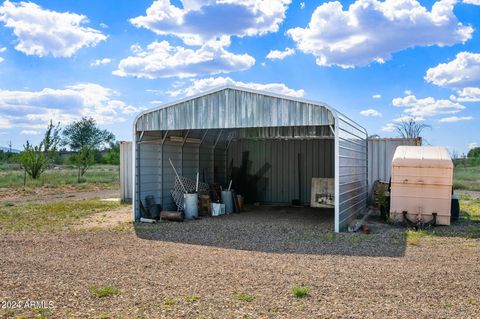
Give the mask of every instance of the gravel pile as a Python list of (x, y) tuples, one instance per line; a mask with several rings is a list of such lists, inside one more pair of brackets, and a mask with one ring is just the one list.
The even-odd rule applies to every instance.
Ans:
[[(460, 237), (443, 237), (423, 238), (417, 246), (407, 245), (403, 239), (403, 229), (372, 224), (373, 234), (344, 234), (331, 236), (328, 219), (319, 226), (312, 226), (312, 219), (318, 218), (306, 210), (295, 215), (287, 211), (267, 209), (242, 214), (182, 223), (168, 223), (150, 226), (137, 226), (135, 232), (78, 232), (47, 234), (19, 234), (0, 237), (0, 300), (37, 300), (54, 301), (55, 308), (47, 313), (54, 318), (78, 317), (83, 318), (307, 318), (339, 317), (346, 318), (391, 318), (480, 318), (480, 240)], [(119, 288), (119, 294), (100, 299), (89, 291), (92, 286), (100, 287), (111, 286)], [(291, 293), (292, 287), (306, 285), (310, 291), (306, 298), (294, 298)], [(16, 310), (15, 315), (34, 315), (33, 310)], [(238, 296), (243, 293), (255, 298), (250, 301), (240, 300)]]

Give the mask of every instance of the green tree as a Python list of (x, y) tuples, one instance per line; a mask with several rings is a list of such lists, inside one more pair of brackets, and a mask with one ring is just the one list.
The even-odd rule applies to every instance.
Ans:
[(102, 162), (106, 164), (115, 165), (119, 165), (120, 163), (120, 144), (118, 141), (114, 143), (112, 142), (111, 141), (109, 149), (106, 153), (102, 158)]
[(73, 157), (75, 165), (78, 167), (78, 182), (80, 182), (82, 177), (86, 173), (90, 166), (95, 163), (94, 155), (96, 150), (98, 150), (103, 146), (114, 141), (115, 137), (110, 131), (100, 129), (93, 118), (84, 117), (80, 120), (74, 122), (66, 127), (63, 132), (64, 137), (63, 142), (64, 145), (68, 145), (71, 150), (78, 153)]
[(467, 155), (468, 158), (480, 158), (480, 147), (477, 147), (470, 149)]
[(51, 120), (44, 135), (44, 137), (38, 146), (31, 145), (28, 139), (24, 146), (24, 150), (20, 155), (20, 161), (26, 173), (33, 179), (39, 178), (43, 172), (47, 169), (49, 164), (53, 161), (60, 141), (60, 130), (59, 123), (55, 127)]

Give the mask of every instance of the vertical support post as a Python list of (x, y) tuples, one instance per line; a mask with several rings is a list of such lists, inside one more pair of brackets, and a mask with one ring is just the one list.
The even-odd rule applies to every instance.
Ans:
[(200, 172), (200, 161), (201, 147), (207, 135), (209, 130), (207, 129), (206, 129), (204, 134), (203, 135), (198, 147), (198, 154), (197, 167), (197, 171)]
[(164, 135), (162, 141), (160, 148), (161, 146), (161, 194), (160, 192), (161, 198), (161, 203), (162, 207), (166, 207), (164, 205), (164, 144), (167, 138), (169, 131), (167, 130)]
[(183, 140), (181, 148), (181, 173), (183, 177), (184, 174), (183, 157), (184, 157), (183, 154), (184, 146), (188, 137), (190, 130), (187, 130), (187, 131)]
[(370, 171), (369, 170), (369, 153), (368, 138), (368, 134), (366, 133), (365, 141), (366, 145), (366, 155), (365, 153), (366, 161), (366, 182), (367, 188), (366, 186), (367, 191), (366, 200), (368, 206), (369, 204), (369, 195), (370, 191), (369, 178)]
[(234, 138), (234, 134), (230, 132), (231, 136), (228, 140), (228, 142), (225, 149), (224, 162), (225, 160), (225, 177), (226, 181), (230, 179), (228, 173), (229, 173), (228, 168), (228, 151), (231, 143)]
[(334, 136), (334, 177), (335, 195), (334, 202), (335, 200), (334, 215), (334, 230), (337, 234), (340, 230), (340, 197), (339, 199), (340, 191), (340, 184), (339, 175), (340, 177), (339, 171), (340, 165), (339, 160), (340, 162), (339, 149), (339, 121), (338, 117), (335, 117)]
[(137, 168), (138, 163), (137, 158), (138, 147), (137, 140), (136, 126), (134, 123), (133, 127), (132, 138), (133, 138), (132, 145), (132, 185), (133, 189), (132, 196), (132, 220), (135, 222), (137, 219), (137, 213), (139, 193), (139, 177), (137, 174), (138, 171)]
[(212, 183), (216, 182), (215, 181), (215, 161), (215, 153), (216, 147), (218, 143), (223, 132), (223, 129), (221, 129), (215, 141), (212, 151)]

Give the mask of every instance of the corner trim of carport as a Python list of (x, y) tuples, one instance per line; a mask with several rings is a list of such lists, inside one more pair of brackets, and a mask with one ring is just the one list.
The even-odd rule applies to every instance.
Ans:
[(339, 119), (335, 114), (334, 120), (335, 118), (334, 137), (334, 189), (335, 195), (334, 199), (335, 203), (334, 210), (334, 232), (339, 234), (340, 230), (340, 209), (339, 205), (340, 201), (339, 199), (340, 187), (339, 172), (340, 164), (338, 159), (339, 151)]
[(132, 131), (132, 185), (132, 221), (134, 222), (137, 220), (136, 215), (136, 193), (137, 193), (136, 189), (137, 185), (136, 166), (136, 148), (137, 144), (136, 135), (136, 123), (139, 117), (140, 116), (137, 116), (134, 121)]

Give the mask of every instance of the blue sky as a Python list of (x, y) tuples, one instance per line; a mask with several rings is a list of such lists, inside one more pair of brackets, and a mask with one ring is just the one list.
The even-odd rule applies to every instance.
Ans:
[(49, 120), (59, 121), (64, 125), (85, 115), (95, 117), (101, 126), (112, 131), (119, 140), (131, 140), (131, 120), (142, 110), (228, 83), (327, 102), (363, 125), (370, 133), (393, 138), (392, 125), (403, 118), (413, 118), (433, 126), (424, 136), (431, 145), (442, 145), (461, 154), (480, 142), (480, 0), (438, 1), (390, 0), (386, 1), (364, 0), (336, 2), (321, 1), (259, 0), (234, 1), (230, 0), (86, 1), (64, 0), (26, 2), (4, 1), (0, 8), (0, 146), (6, 146), (11, 140), (14, 147), (21, 148), (26, 140), (38, 142)]

